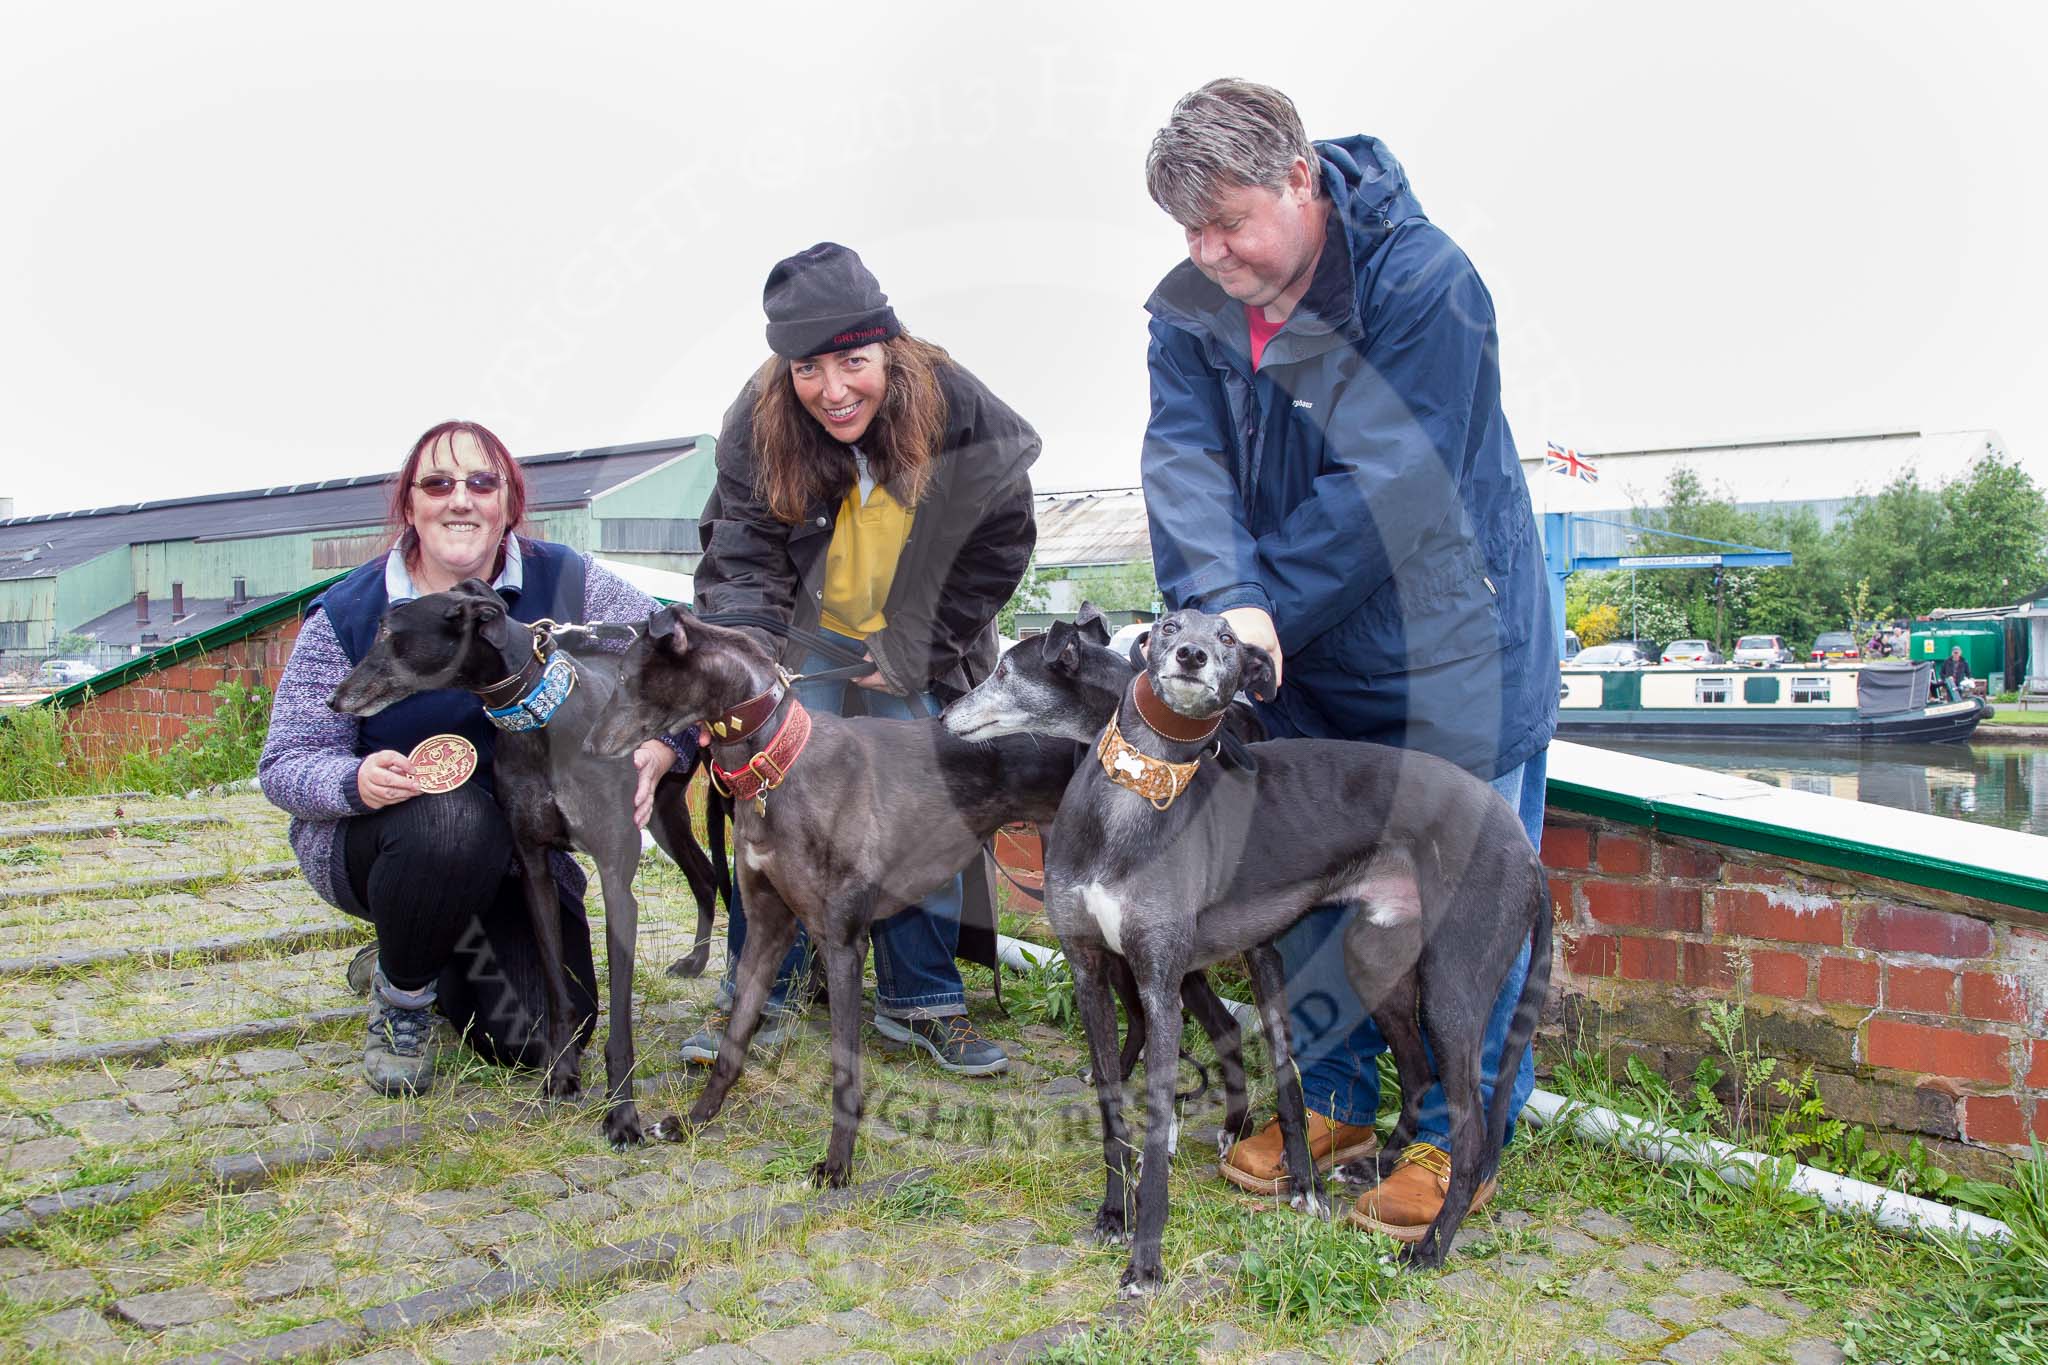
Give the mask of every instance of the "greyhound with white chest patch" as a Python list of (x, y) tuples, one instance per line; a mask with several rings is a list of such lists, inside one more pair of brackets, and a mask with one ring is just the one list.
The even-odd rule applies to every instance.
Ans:
[[(1481, 1042), (1492, 1003), (1524, 944), (1533, 944), (1531, 967), (1502, 1056), (1517, 1059), (1533, 1032), (1550, 973), (1550, 914), (1543, 872), (1515, 814), (1488, 784), (1436, 757), (1367, 743), (1287, 739), (1250, 745), (1254, 770), (1214, 764), (1216, 723), (1238, 689), (1271, 692), (1274, 670), (1264, 651), (1240, 643), (1222, 618), (1183, 610), (1154, 628), (1149, 664), (1106, 710), (1096, 682), (1024, 665), (1021, 646), (989, 680), (947, 710), (948, 726), (979, 738), (1016, 726), (1069, 736), (1104, 725), (1061, 801), (1046, 858), (1047, 911), (1071, 962), (1098, 1078), (1112, 1076), (1113, 1010), (1104, 986), (1110, 953), (1124, 957), (1135, 975), (1147, 1018), (1148, 1121), (1127, 1292), (1144, 1292), (1161, 1282), (1160, 1242), (1166, 1219), (1172, 1071), (1182, 1026), (1173, 995), (1186, 972), (1247, 953), (1277, 1071), (1286, 1066), (1286, 1013), (1276, 954), (1261, 949), (1318, 904), (1360, 901), (1343, 935), (1348, 975), (1388, 1041), (1400, 1073), (1404, 1104), (1380, 1172), (1413, 1135), (1422, 1096), (1440, 1075), (1451, 1119), (1452, 1175), (1441, 1214), (1404, 1254), (1414, 1265), (1439, 1265), (1459, 1223), (1496, 1167), (1508, 1117), (1508, 1086), (1497, 1086), (1490, 1110), (1480, 1113)], [(1130, 1152), (1118, 1086), (1098, 1080), (1107, 1180), (1096, 1231), (1112, 1241), (1125, 1235)], [(1299, 1099), (1280, 1091), (1289, 1170), (1315, 1207), (1320, 1185), (1302, 1139)]]

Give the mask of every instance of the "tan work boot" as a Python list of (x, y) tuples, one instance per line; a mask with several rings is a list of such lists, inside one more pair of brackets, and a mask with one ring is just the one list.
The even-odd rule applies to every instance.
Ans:
[[(1277, 1117), (1258, 1133), (1235, 1144), (1224, 1156), (1218, 1168), (1223, 1177), (1244, 1190), (1263, 1195), (1277, 1195), (1287, 1182), (1282, 1132)], [(1373, 1155), (1379, 1146), (1374, 1128), (1334, 1122), (1310, 1110), (1307, 1115), (1306, 1132), (1310, 1154), (1319, 1171), (1326, 1173), (1343, 1163)]]
[[(1441, 1211), (1450, 1180), (1451, 1162), (1448, 1153), (1428, 1143), (1414, 1143), (1403, 1150), (1392, 1172), (1379, 1185), (1363, 1194), (1348, 1217), (1351, 1224), (1385, 1234), (1404, 1243), (1420, 1242)], [(1478, 1213), (1497, 1191), (1497, 1178), (1482, 1182), (1467, 1213)]]

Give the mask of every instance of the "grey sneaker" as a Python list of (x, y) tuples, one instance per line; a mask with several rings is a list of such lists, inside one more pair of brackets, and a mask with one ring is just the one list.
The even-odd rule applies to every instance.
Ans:
[[(702, 1026), (680, 1045), (680, 1056), (685, 1062), (707, 1065), (716, 1063), (720, 1043), (730, 1023), (731, 1013), (729, 1008), (714, 1006), (707, 1014)], [(773, 1048), (783, 1042), (794, 1028), (798, 1015), (787, 1010), (764, 1012), (751, 1041), (748, 1053)]]
[(435, 990), (432, 985), (417, 991), (405, 992), (394, 990), (379, 971), (373, 971), (363, 1072), (366, 1083), (377, 1092), (392, 1096), (422, 1092), (431, 1083), (436, 1063), (436, 1044), (433, 1009)]
[(351, 993), (359, 997), (367, 997), (371, 989), (372, 979), (378, 965), (378, 954), (377, 945), (373, 943), (362, 948), (352, 959), (346, 971), (346, 984)]
[(965, 1014), (936, 1019), (898, 1020), (876, 1013), (871, 1021), (884, 1038), (901, 1045), (920, 1047), (929, 1053), (941, 1067), (954, 1073), (973, 1076), (997, 1074), (1009, 1069), (1009, 1057), (997, 1044), (981, 1035)]

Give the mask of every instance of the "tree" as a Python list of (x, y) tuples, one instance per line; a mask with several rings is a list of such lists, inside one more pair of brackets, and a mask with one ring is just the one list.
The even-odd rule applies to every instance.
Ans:
[(1028, 567), (1012, 596), (999, 611), (996, 620), (999, 634), (1008, 639), (1016, 639), (1015, 617), (1020, 612), (1043, 611), (1048, 604), (1050, 595), (1046, 582), (1040, 575), (1034, 560)]
[(1942, 488), (1940, 496), (1945, 522), (1936, 541), (1927, 550), (1926, 587), (1932, 600), (1926, 607), (2007, 606), (2048, 578), (2048, 553), (2044, 553), (2044, 534), (2048, 534), (2048, 499), (2017, 464), (1987, 452), (1974, 463), (1967, 476)]
[(1588, 648), (1610, 642), (1619, 637), (1623, 628), (1620, 612), (1612, 604), (1602, 604), (1588, 610), (1578, 618), (1573, 628), (1579, 637), (1581, 644)]

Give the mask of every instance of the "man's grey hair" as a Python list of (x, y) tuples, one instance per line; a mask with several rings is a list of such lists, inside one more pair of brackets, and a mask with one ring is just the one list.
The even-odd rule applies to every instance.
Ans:
[(1276, 191), (1283, 187), (1295, 158), (1306, 160), (1317, 195), (1321, 193), (1318, 158), (1292, 101), (1278, 89), (1241, 79), (1223, 77), (1183, 96), (1151, 143), (1146, 166), (1147, 188), (1153, 200), (1183, 226), (1197, 227), (1212, 218), (1218, 197), (1230, 190), (1254, 186)]

